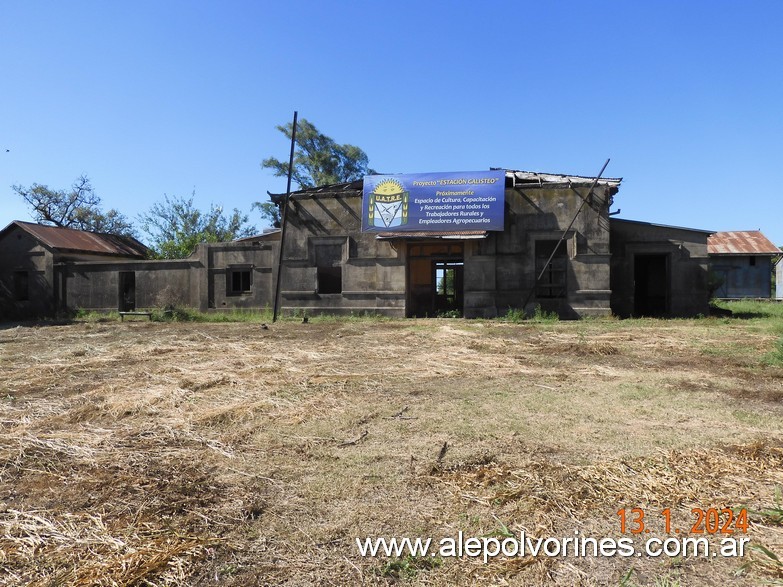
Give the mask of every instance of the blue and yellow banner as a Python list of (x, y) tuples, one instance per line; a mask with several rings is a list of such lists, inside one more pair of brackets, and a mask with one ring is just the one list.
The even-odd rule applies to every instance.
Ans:
[(417, 231), (504, 230), (504, 209), (505, 171), (490, 171), (411, 174), (401, 175), (373, 175), (364, 177), (362, 230), (378, 232)]

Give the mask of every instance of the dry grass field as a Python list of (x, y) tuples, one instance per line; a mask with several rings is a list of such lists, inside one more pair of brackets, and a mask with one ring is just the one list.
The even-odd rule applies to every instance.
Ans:
[[(471, 585), (754, 586), (783, 581), (783, 538), (779, 491), (783, 484), (783, 365), (775, 353), (783, 328), (783, 319), (754, 320), (724, 319), (504, 323), (500, 321), (424, 320), (312, 320), (307, 325), (287, 320), (273, 325), (133, 322), (97, 322), (0, 328), (0, 585), (66, 586), (305, 585)], [(488, 562), (474, 558), (359, 556), (356, 537), (477, 537), (514, 535), (620, 537), (619, 508), (645, 508), (654, 536), (666, 537), (658, 511), (669, 507), (676, 526), (691, 527), (694, 508), (742, 508), (749, 509), (751, 549), (743, 558), (641, 557), (498, 557)]]

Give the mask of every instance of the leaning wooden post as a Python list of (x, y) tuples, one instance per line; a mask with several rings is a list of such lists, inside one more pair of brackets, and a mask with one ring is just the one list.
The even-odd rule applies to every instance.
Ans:
[[(597, 176), (594, 179), (588, 192), (588, 197), (582, 199), (582, 201), (574, 216), (568, 226), (562, 234), (555, 247), (548, 259), (541, 272), (537, 276), (522, 306), (523, 313), (525, 308), (532, 298), (535, 293), (538, 283), (546, 272), (546, 269), (552, 261), (560, 245), (564, 240), (584, 207), (602, 175), (611, 160), (607, 159)], [(535, 274), (535, 258), (534, 260), (534, 276)]]

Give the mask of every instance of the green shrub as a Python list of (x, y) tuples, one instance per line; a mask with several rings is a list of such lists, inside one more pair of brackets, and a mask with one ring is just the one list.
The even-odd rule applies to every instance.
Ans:
[(536, 306), (532, 320), (536, 322), (554, 322), (559, 321), (559, 315), (555, 312), (548, 312), (543, 309), (540, 304)]

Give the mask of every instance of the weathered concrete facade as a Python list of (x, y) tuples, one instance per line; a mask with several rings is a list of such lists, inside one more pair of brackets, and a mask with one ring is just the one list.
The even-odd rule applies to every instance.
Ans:
[[(0, 318), (34, 318), (82, 309), (103, 311), (112, 310), (126, 311), (172, 306), (189, 307), (203, 311), (231, 309), (257, 309), (271, 306), (273, 287), (273, 271), (280, 246), (274, 234), (241, 241), (199, 245), (190, 258), (179, 260), (144, 260), (142, 255), (101, 254), (77, 249), (64, 250), (78, 237), (88, 233), (21, 223), (3, 230), (0, 241)], [(61, 248), (49, 246), (55, 241)]]
[(90, 233), (69, 229), (43, 226), (24, 222), (13, 222), (0, 232), (0, 318), (28, 318), (53, 315), (65, 305), (65, 285), (60, 267), (64, 264), (76, 261), (90, 261), (101, 260), (113, 263), (143, 258), (147, 248), (134, 239)]
[[(31, 317), (78, 309), (123, 311), (181, 305), (208, 312), (229, 309), (261, 309), (273, 306), (278, 258), (282, 244), (281, 308), (284, 313), (379, 314), (399, 317), (456, 316), (490, 318), (521, 310), (531, 314), (537, 306), (566, 318), (610, 315), (690, 316), (707, 313), (709, 292), (707, 238), (710, 232), (610, 218), (610, 210), (621, 180), (571, 176), (505, 171), (503, 231), (362, 232), (362, 181), (302, 190), (288, 197), (284, 243), (279, 232), (229, 243), (200, 245), (190, 258), (174, 261), (151, 261), (138, 258), (120, 258), (80, 251), (78, 255), (57, 254), (33, 238), (10, 239), (7, 228), (0, 236), (0, 297), (11, 299), (23, 284), (27, 293), (14, 303)], [(28, 275), (24, 283), (8, 275)], [(272, 198), (282, 205), (285, 196), (277, 195)]]
[[(507, 172), (505, 194), (505, 230), (412, 233), (361, 233), (362, 181), (301, 191), (291, 195), (288, 209), (282, 275), (282, 307), (288, 312), (297, 311), (339, 313), (370, 312), (396, 316), (433, 316), (453, 310), (466, 317), (492, 317), (505, 314), (509, 309), (542, 307), (566, 317), (610, 314), (610, 236), (609, 207), (620, 180), (602, 180), (590, 194), (591, 178), (583, 178)], [(542, 264), (557, 246), (556, 256), (546, 271)], [(445, 284), (454, 283), (454, 291), (439, 291)], [(539, 272), (547, 273), (543, 281), (535, 282)]]
[[(610, 314), (610, 251), (609, 208), (613, 195), (617, 190), (615, 183), (599, 184), (590, 195), (588, 185), (570, 186), (565, 182), (550, 181), (546, 184), (513, 181), (506, 191), (506, 229), (502, 232), (490, 232), (485, 240), (472, 241), (466, 248), (465, 263), (465, 316), (470, 317), (492, 317), (505, 314), (509, 309), (524, 309), (530, 312), (536, 305), (569, 318)], [(547, 269), (541, 282), (536, 281), (551, 250), (564, 235), (563, 241), (558, 248), (561, 254), (552, 259), (551, 267), (560, 261), (560, 275), (549, 275)]]
[(405, 254), (393, 243), (376, 239), (376, 235), (361, 232), (361, 182), (356, 182), (360, 186), (337, 186), (333, 191), (315, 190), (313, 194), (299, 193), (292, 197), (288, 209), (281, 284), (281, 306), (287, 312), (320, 312), (340, 314), (371, 312), (401, 317), (405, 315)]
[(612, 218), (611, 269), (612, 309), (615, 314), (622, 317), (633, 316), (693, 316), (708, 313), (709, 302), (707, 237), (712, 233), (708, 231), (658, 225)]
[(49, 315), (54, 312), (58, 301), (52, 286), (54, 282), (54, 257), (48, 249), (29, 234), (17, 227), (10, 228), (0, 241), (0, 299), (0, 312), (10, 317), (27, 317)]
[(67, 289), (64, 298), (64, 309), (106, 310), (111, 309), (125, 311), (144, 308), (160, 308), (168, 306), (189, 307), (202, 311), (232, 309), (256, 309), (271, 306), (272, 274), (277, 248), (276, 242), (231, 243), (201, 244), (190, 257), (180, 260), (153, 260), (116, 263), (94, 262), (77, 262), (65, 264), (61, 269), (66, 276)]

